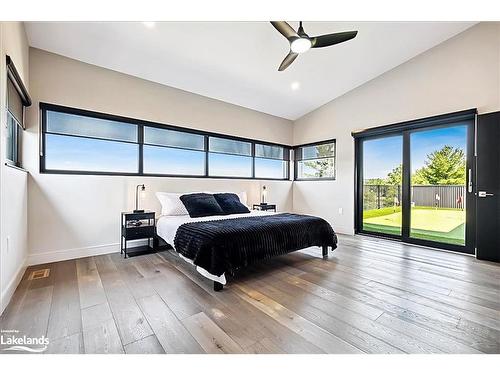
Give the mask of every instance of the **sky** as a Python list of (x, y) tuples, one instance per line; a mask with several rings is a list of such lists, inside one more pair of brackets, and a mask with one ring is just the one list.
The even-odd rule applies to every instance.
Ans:
[[(138, 172), (138, 144), (115, 142), (93, 139), (48, 134), (46, 140), (46, 168), (55, 170), (100, 171), (109, 172), (134, 173)], [(205, 153), (200, 151), (151, 146), (144, 145), (144, 173), (171, 174), (204, 175), (205, 161)], [(209, 170), (211, 176), (228, 176), (251, 177), (252, 157), (209, 153)], [(266, 177), (281, 178), (283, 174), (284, 162), (280, 160), (264, 159), (256, 158), (255, 172), (257, 177), (266, 178)]]
[[(411, 159), (411, 165), (412, 173), (423, 166), (427, 155), (441, 148), (446, 145), (462, 149), (466, 152), (466, 145), (467, 125), (458, 125), (456, 126), (437, 129), (417, 131), (413, 132), (410, 137)], [(381, 178), (385, 178), (390, 171), (402, 163), (402, 136), (393, 136), (372, 140), (368, 140), (363, 143), (363, 169), (364, 179)]]

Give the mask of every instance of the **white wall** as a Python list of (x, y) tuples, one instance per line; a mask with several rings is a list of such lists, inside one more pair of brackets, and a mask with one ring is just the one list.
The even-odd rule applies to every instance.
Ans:
[[(45, 102), (204, 130), (286, 144), (292, 144), (293, 127), (290, 121), (158, 84), (32, 48), (30, 52), (30, 92), (34, 104), (28, 112), (28, 125), (24, 148), (25, 165), (29, 172), (29, 233), (28, 240), (29, 254), (28, 263), (33, 264), (119, 250), (119, 212), (133, 208), (135, 185), (145, 183), (147, 190), (143, 208), (159, 210), (159, 206), (153, 193), (157, 191), (184, 192), (191, 191), (248, 191), (250, 202), (257, 203), (259, 198), (260, 181), (248, 180), (198, 179), (181, 178), (55, 175), (39, 173), (39, 102)], [(292, 210), (292, 181), (265, 181), (265, 185), (269, 187), (269, 201), (277, 202), (279, 210)]]
[[(477, 108), (480, 114), (500, 110), (500, 23), (495, 23), (481, 23), (346, 94), (295, 121), (294, 126), (294, 144), (299, 144), (334, 138), (337, 140), (337, 180), (320, 182), (295, 182), (293, 189), (293, 205), (294, 211), (322, 216), (329, 220), (337, 231), (343, 233), (353, 233), (354, 223), (354, 144), (351, 131), (472, 108)], [(341, 207), (343, 214), (338, 213)]]
[(28, 88), (28, 78), (29, 50), (24, 28), (21, 22), (0, 22), (0, 98), (0, 141), (0, 248), (0, 313), (5, 309), (24, 271), (27, 254), (27, 173), (22, 171), (5, 166), (6, 118), (6, 65), (5, 56), (10, 55), (24, 83)]

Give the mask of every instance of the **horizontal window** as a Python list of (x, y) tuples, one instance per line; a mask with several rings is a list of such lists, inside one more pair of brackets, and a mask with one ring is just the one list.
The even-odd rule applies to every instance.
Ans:
[(202, 135), (188, 133), (146, 126), (144, 129), (144, 143), (154, 145), (167, 146), (179, 148), (183, 148), (203, 151), (205, 148), (205, 137)]
[(138, 142), (138, 129), (137, 125), (132, 124), (89, 117), (52, 111), (47, 111), (47, 125), (46, 132), (51, 133), (87, 137), (121, 141), (134, 142)]
[(285, 149), (282, 147), (278, 146), (264, 145), (260, 144), (256, 144), (255, 147), (255, 156), (257, 157), (275, 159), (284, 160), (282, 159), (288, 160), (288, 159), (285, 154)]
[(272, 159), (255, 158), (255, 178), (267, 178), (282, 179), (286, 179), (288, 174), (288, 163), (287, 161)]
[(45, 138), (45, 166), (46, 170), (63, 171), (102, 172), (127, 173), (138, 173), (138, 153), (139, 147), (137, 144), (68, 136), (63, 135), (47, 134)]
[(300, 159), (302, 160), (315, 159), (327, 157), (334, 157), (334, 149), (335, 143), (325, 143), (327, 144), (316, 145), (303, 147), (299, 147), (299, 154), (301, 153)]
[(250, 157), (225, 154), (209, 153), (209, 176), (214, 177), (252, 177), (252, 158)]
[(304, 161), (298, 161), (298, 179), (317, 178), (335, 178), (334, 167), (334, 162), (333, 158), (325, 158), (321, 159)]
[(196, 176), (201, 176), (205, 175), (205, 152), (201, 151), (162, 147), (145, 145), (143, 150), (144, 166), (144, 173), (151, 174), (181, 175)]
[(322, 142), (317, 144), (295, 147), (295, 158), (296, 169), (295, 178), (300, 180), (315, 179), (335, 179), (335, 141), (328, 142)]
[(65, 173), (90, 173), (201, 177), (283, 179), (288, 179), (290, 148), (278, 145), (260, 143), (252, 140), (237, 139), (222, 135), (218, 135), (157, 124), (81, 110), (41, 103), (43, 140), (41, 162), (42, 172)]
[(209, 151), (214, 152), (230, 154), (251, 156), (252, 151), (251, 150), (251, 146), (252, 146), (250, 142), (245, 142), (223, 138), (209, 137)]

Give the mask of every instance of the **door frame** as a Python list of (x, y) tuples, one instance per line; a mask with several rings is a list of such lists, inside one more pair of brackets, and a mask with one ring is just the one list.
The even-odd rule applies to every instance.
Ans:
[[(475, 254), (476, 197), (475, 184), (475, 162), (476, 154), (475, 145), (476, 123), (477, 111), (474, 109), (441, 115), (374, 128), (351, 134), (355, 139), (355, 178), (354, 191), (355, 233), (391, 239), (413, 244), (470, 254)], [(466, 223), (465, 246), (420, 239), (410, 237), (411, 219), (411, 154), (410, 135), (414, 132), (420, 130), (444, 128), (458, 122), (462, 122), (467, 125), (466, 192)], [(402, 161), (403, 167), (401, 204), (402, 210), (402, 220), (401, 235), (394, 235), (362, 230), (363, 218), (363, 170), (362, 166), (363, 160), (363, 141), (398, 135), (402, 137)]]

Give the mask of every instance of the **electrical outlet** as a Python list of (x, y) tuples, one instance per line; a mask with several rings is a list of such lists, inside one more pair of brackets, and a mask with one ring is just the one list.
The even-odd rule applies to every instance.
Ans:
[(341, 216), (343, 213), (343, 208), (341, 207), (339, 207), (338, 211)]

